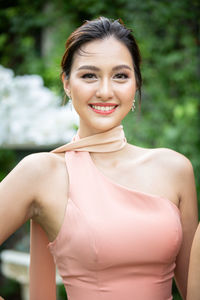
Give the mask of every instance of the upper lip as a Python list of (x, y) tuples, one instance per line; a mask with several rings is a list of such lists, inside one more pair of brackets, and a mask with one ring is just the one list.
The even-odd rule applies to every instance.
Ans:
[(102, 106), (117, 106), (117, 104), (113, 103), (89, 103), (89, 105)]

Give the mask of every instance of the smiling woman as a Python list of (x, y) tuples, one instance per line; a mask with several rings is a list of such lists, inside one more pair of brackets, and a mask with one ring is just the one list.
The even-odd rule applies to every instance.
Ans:
[[(136, 42), (131, 32), (118, 20), (114, 21), (101, 17), (95, 20), (86, 22), (72, 33), (66, 44), (66, 50), (62, 60), (62, 77), (64, 90), (71, 99), (80, 119), (79, 129), (72, 142), (55, 149), (50, 153), (41, 153), (28, 156), (12, 171), (0, 185), (0, 221), (1, 231), (0, 242), (4, 241), (14, 230), (28, 219), (32, 218), (31, 244), (30, 300), (55, 300), (55, 265), (57, 266), (70, 300), (86, 299), (91, 300), (168, 300), (172, 299), (171, 289), (173, 276), (184, 300), (186, 296), (188, 267), (190, 250), (194, 233), (197, 226), (197, 209), (195, 185), (192, 165), (188, 159), (181, 154), (169, 149), (146, 149), (127, 143), (121, 123), (130, 110), (134, 110), (135, 94), (137, 90), (141, 93), (140, 53)], [(13, 206), (13, 198), (17, 204)]]
[(81, 50), (74, 55), (74, 61), (71, 67), (71, 71), (68, 77), (63, 76), (64, 86), (66, 93), (72, 98), (73, 104), (80, 117), (80, 137), (83, 137), (104, 131), (119, 125), (124, 117), (125, 117), (132, 107), (137, 87), (136, 83), (133, 60), (129, 50), (123, 43), (112, 36), (103, 39), (99, 39), (92, 42), (88, 42), (81, 46)]

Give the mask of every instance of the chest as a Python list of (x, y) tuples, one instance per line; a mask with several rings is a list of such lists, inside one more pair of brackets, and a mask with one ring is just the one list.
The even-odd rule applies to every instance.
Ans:
[[(111, 165), (94, 160), (89, 153), (84, 153), (83, 156), (71, 161), (66, 166), (66, 162), (63, 158), (63, 164), (54, 173), (49, 175), (51, 178), (51, 184), (47, 184), (44, 194), (43, 206), (40, 219), (40, 223), (45, 230), (51, 242), (55, 239), (59, 232), (63, 222), (69, 197), (70, 187), (72, 184), (72, 190), (78, 191), (83, 198), (82, 202), (85, 206), (84, 198), (87, 198), (87, 194), (91, 187), (94, 186), (96, 180), (100, 183), (95, 185), (94, 193), (98, 194), (99, 190), (105, 188), (100, 184), (104, 181), (114, 186), (137, 191), (148, 194), (160, 196), (167, 199), (175, 204), (179, 203), (175, 193), (171, 188), (171, 182), (162, 173), (159, 168), (155, 168), (148, 160), (144, 160), (137, 164), (130, 163), (112, 164)], [(85, 179), (85, 185), (83, 183)], [(94, 202), (96, 201), (94, 197)]]
[[(136, 191), (125, 189), (106, 180), (99, 180), (96, 177), (96, 182), (87, 180), (87, 184), (80, 175), (80, 178), (76, 178), (76, 182), (82, 181), (83, 187), (81, 191), (72, 188), (70, 194), (65, 215), (64, 221), (58, 234), (58, 239), (59, 257), (64, 260), (66, 253), (70, 256), (76, 257), (76, 261), (88, 268), (106, 268), (112, 265), (124, 265), (132, 263), (133, 265), (150, 263), (153, 264), (157, 262), (168, 263), (175, 259), (179, 249), (181, 241), (181, 225), (178, 213), (169, 200)], [(90, 179), (91, 174), (87, 174), (87, 179)], [(90, 186), (90, 182), (93, 182), (93, 187)]]
[(108, 164), (105, 162), (96, 160), (95, 158), (91, 156), (91, 161), (96, 172), (105, 179), (109, 180), (113, 183), (121, 186), (127, 188), (146, 193), (160, 196), (169, 200), (173, 203), (178, 207), (179, 201), (176, 190), (173, 183), (174, 178), (170, 173), (156, 162), (156, 160), (152, 159), (151, 155), (143, 155), (143, 158), (136, 161), (128, 159), (123, 162), (117, 163)]

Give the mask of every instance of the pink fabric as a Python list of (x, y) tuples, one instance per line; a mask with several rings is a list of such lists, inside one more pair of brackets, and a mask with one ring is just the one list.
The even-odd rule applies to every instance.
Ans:
[[(30, 300), (42, 300), (46, 299), (51, 300), (55, 300), (56, 298), (55, 271), (55, 267), (52, 256), (47, 248), (48, 242), (47, 236), (40, 226), (36, 222), (32, 221), (31, 224), (31, 238), (30, 249), (31, 254), (30, 275)], [(53, 150), (53, 153), (65, 152), (71, 150), (81, 151), (106, 152), (110, 152), (122, 149), (126, 144), (126, 140), (123, 129), (122, 124), (105, 132), (97, 134), (80, 139), (78, 135), (79, 131), (73, 139), (71, 143), (66, 144)]]
[(122, 124), (118, 126), (113, 128), (105, 132), (96, 134), (91, 136), (88, 136), (84, 138), (79, 139), (79, 130), (70, 143), (64, 145), (55, 149), (51, 152), (55, 153), (64, 152), (72, 150), (80, 151), (95, 152), (111, 152), (116, 151), (121, 149), (125, 146), (127, 142), (126, 138), (124, 134), (123, 128)]
[(175, 260), (182, 241), (182, 232), (179, 211), (177, 207), (167, 199), (154, 195), (144, 193), (124, 187), (107, 178), (97, 169), (88, 152), (67, 151), (65, 155), (70, 182), (69, 196), (64, 221), (56, 240), (48, 244), (64, 283), (69, 300), (168, 300), (172, 299), (171, 291), (175, 265)]
[(112, 181), (106, 177), (97, 169), (90, 156), (89, 152), (112, 152), (123, 148), (127, 144), (123, 129), (121, 125), (106, 132), (82, 139), (76, 138), (70, 143), (53, 150), (52, 152), (65, 152), (66, 163), (70, 181), (68, 201), (63, 224), (55, 241), (49, 244), (46, 235), (37, 223), (32, 222), (31, 237), (30, 300), (55, 300), (55, 267), (52, 260), (51, 252), (64, 283), (68, 296), (68, 300), (172, 300), (171, 290), (175, 264), (175, 259), (180, 247), (182, 239), (182, 232), (179, 211), (177, 207), (167, 199), (126, 188)]
[(31, 257), (30, 274), (30, 300), (42, 300), (46, 299), (51, 300), (55, 300), (56, 298), (55, 270), (55, 266), (52, 255), (48, 252), (47, 246), (49, 242), (47, 237), (40, 225), (33, 221), (31, 221), (31, 238), (30, 253)]

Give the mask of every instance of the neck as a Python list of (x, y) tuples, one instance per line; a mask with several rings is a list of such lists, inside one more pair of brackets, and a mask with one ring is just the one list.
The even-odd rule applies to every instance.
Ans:
[(83, 125), (80, 119), (80, 124), (78, 129), (78, 133), (77, 131), (79, 138), (82, 138), (80, 139), (91, 136), (102, 133), (112, 130), (114, 128), (119, 126), (121, 124), (117, 124), (116, 126), (110, 126), (112, 127), (106, 126), (100, 126), (100, 128), (92, 128), (87, 126), (86, 127), (84, 123)]
[(78, 151), (99, 152), (108, 152), (117, 151), (123, 148), (126, 144), (126, 139), (124, 133), (122, 124), (106, 131), (84, 137), (80, 137), (79, 132), (79, 130), (76, 135), (71, 142), (55, 149), (51, 152), (64, 152), (72, 150)]

